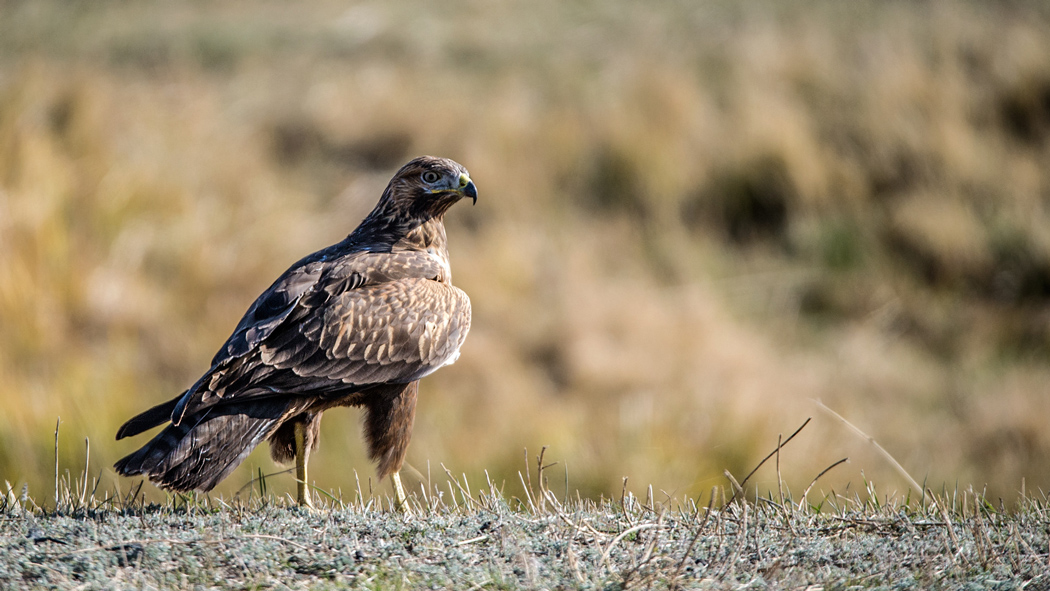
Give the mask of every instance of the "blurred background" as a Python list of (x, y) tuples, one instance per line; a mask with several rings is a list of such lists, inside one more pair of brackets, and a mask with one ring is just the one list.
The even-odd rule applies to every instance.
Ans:
[[(0, 479), (42, 501), (53, 494), (55, 421), (61, 416), (60, 466), (78, 476), (84, 468), (84, 438), (90, 438), (90, 475), (126, 492), (135, 481), (115, 481), (112, 463), (148, 439), (113, 441), (116, 428), (133, 414), (179, 393), (198, 377), (253, 299), (297, 258), (345, 237), (372, 207), (392, 173), (409, 158), (425, 153), (451, 157), (468, 167), (481, 192), (477, 206), (458, 205), (446, 217), (455, 280), (473, 300), (474, 326), (458, 363), (424, 380), (405, 479), (412, 490), (444, 464), (480, 486), (485, 471), (511, 495), (521, 494), (517, 471), (546, 444), (553, 491), (619, 498), (624, 476), (637, 495), (648, 486), (678, 499), (724, 485), (723, 469), (741, 477), (809, 416), (815, 419), (782, 453), (781, 474), (796, 495), (825, 467), (847, 456), (816, 488), (861, 491), (867, 478), (889, 492), (908, 485), (870, 445), (816, 405), (818, 399), (878, 441), (918, 480), (935, 489), (973, 488), (1008, 500), (1050, 485), (1050, 10), (1045, 2), (778, 2), (688, 1), (208, 2), (0, 1)], [(310, 474), (318, 486), (351, 497), (356, 477), (375, 479), (361, 442), (358, 410), (330, 410)], [(229, 497), (259, 472), (277, 472), (264, 446), (216, 491)], [(752, 481), (762, 493), (778, 486), (771, 465)], [(273, 478), (270, 487), (292, 490), (291, 474)]]

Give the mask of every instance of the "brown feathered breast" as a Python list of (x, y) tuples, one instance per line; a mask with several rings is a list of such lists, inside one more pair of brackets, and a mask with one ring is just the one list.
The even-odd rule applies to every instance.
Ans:
[(462, 166), (448, 159), (421, 157), (408, 163), (394, 175), (374, 210), (347, 239), (304, 258), (287, 270), (254, 302), (202, 377), (182, 394), (127, 421), (116, 434), (118, 439), (170, 422), (153, 440), (115, 465), (123, 475), (145, 474), (158, 485), (175, 490), (210, 490), (236, 467), (259, 442), (269, 438), (274, 459), (288, 461), (293, 448), (291, 425), (297, 421), (309, 424), (308, 450), (315, 445), (321, 412), (334, 406), (357, 405), (366, 408), (365, 435), (381, 478), (401, 467), (411, 433), (418, 380), (456, 359), (470, 327), (470, 302), (465, 293), (452, 285), (443, 216), (449, 207), (464, 197), (477, 198), (475, 186)]

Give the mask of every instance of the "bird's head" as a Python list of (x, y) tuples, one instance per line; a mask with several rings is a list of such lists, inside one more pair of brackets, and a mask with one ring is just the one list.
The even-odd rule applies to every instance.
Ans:
[(461, 165), (449, 159), (430, 156), (423, 156), (412, 160), (405, 165), (394, 175), (386, 189), (378, 207), (387, 210), (387, 214), (420, 222), (441, 216), (454, 204), (465, 197), (472, 199), (476, 204), (477, 190), (466, 169)]

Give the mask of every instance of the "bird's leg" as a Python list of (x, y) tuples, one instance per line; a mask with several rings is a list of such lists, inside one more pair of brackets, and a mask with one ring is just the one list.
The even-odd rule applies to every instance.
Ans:
[(406, 515), (411, 516), (412, 512), (410, 507), (407, 502), (407, 498), (399, 476), (399, 472), (393, 472), (391, 476), (395, 497), (396, 507)]
[(307, 423), (303, 421), (295, 421), (294, 426), (295, 458), (296, 464), (297, 494), (297, 501), (300, 506), (312, 509), (313, 507), (308, 488), (307, 477), (307, 469), (308, 455), (306, 431), (308, 427)]
[(408, 445), (410, 441), (418, 390), (418, 380), (407, 384), (384, 385), (370, 393), (370, 398), (365, 401), (365, 437), (368, 444), (370, 458), (377, 462), (377, 476), (381, 479), (390, 476), (395, 497), (396, 507), (407, 514), (411, 514), (410, 506), (399, 476), (399, 471), (403, 464)]

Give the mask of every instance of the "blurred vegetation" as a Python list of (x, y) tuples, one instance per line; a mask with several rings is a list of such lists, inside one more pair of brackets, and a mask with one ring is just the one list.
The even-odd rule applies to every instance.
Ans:
[[(424, 381), (407, 479), (418, 483), (442, 463), (459, 472), (517, 486), (523, 447), (547, 446), (581, 494), (619, 496), (623, 477), (677, 495), (709, 489), (727, 468), (739, 474), (823, 402), (871, 434), (921, 482), (971, 484), (993, 498), (1050, 485), (1050, 64), (1050, 8), (1043, 2), (859, 2), (841, 3), (629, 2), (261, 3), (0, 2), (0, 478), (47, 491), (52, 485), (54, 423), (62, 416), (61, 465), (83, 466), (83, 437), (90, 437), (93, 472), (143, 442), (113, 442), (116, 427), (133, 413), (174, 395), (196, 379), (253, 298), (298, 257), (343, 238), (370, 209), (394, 169), (417, 154), (450, 156), (468, 166), (482, 193), (477, 207), (456, 207), (447, 218), (456, 281), (474, 300), (474, 327), (459, 362)], [(785, 480), (801, 489), (823, 468), (846, 455), (853, 461), (821, 479), (830, 486), (898, 478), (882, 458), (833, 419), (820, 415), (783, 467)], [(352, 410), (330, 412), (311, 474), (322, 487), (349, 490), (371, 475)], [(232, 494), (258, 470), (275, 471), (264, 449), (218, 490)]]

